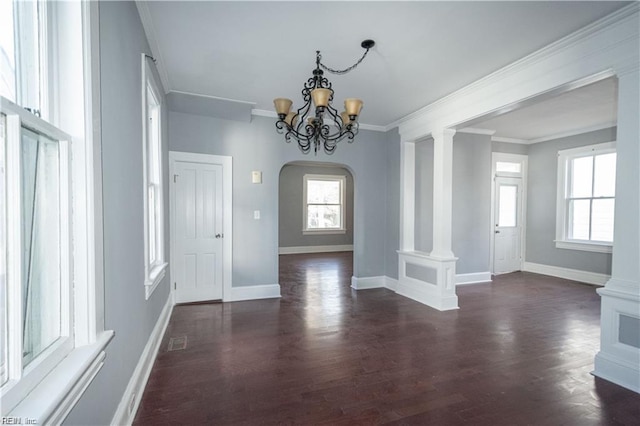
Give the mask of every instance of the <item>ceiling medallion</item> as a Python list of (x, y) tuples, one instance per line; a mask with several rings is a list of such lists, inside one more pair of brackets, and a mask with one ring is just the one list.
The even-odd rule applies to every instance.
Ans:
[[(284, 133), (286, 142), (290, 143), (292, 138), (296, 140), (301, 151), (306, 154), (310, 151), (312, 143), (316, 154), (321, 144), (326, 154), (332, 154), (340, 140), (347, 138), (348, 142), (352, 142), (359, 129), (359, 125), (357, 120), (363, 105), (363, 100), (352, 98), (345, 99), (344, 104), (345, 110), (340, 113), (332, 106), (334, 95), (331, 82), (324, 76), (323, 69), (331, 73), (340, 75), (345, 74), (356, 68), (364, 59), (369, 51), (376, 43), (372, 40), (365, 40), (360, 44), (365, 51), (361, 58), (353, 65), (343, 70), (334, 70), (321, 63), (321, 56), (320, 51), (316, 51), (316, 67), (313, 71), (313, 76), (305, 83), (301, 93), (304, 105), (295, 112), (291, 111), (293, 102), (289, 99), (283, 98), (273, 99), (278, 118), (276, 126), (280, 134)], [(315, 107), (312, 110), (312, 101)]]

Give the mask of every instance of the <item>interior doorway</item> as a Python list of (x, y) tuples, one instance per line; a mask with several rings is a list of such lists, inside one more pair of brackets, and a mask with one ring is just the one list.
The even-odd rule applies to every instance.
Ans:
[[(346, 166), (332, 163), (308, 162), (294, 162), (283, 165), (279, 178), (279, 233), (278, 237), (280, 258), (279, 269), (281, 277), (286, 268), (299, 261), (310, 267), (310, 263), (316, 262), (320, 265), (334, 254), (343, 253), (349, 255), (341, 259), (349, 259), (351, 270), (353, 269), (354, 213), (354, 178), (351, 172)], [(350, 284), (350, 279), (343, 283), (347, 288)]]

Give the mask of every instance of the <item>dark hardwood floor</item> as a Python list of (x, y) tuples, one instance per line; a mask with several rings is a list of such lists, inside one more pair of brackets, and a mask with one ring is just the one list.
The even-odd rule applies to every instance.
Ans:
[[(458, 288), (460, 310), (440, 312), (384, 289), (351, 291), (352, 253), (280, 256), (281, 299), (175, 307), (165, 336), (135, 420), (135, 425), (320, 424), (342, 425), (391, 423), (424, 425), (640, 425), (640, 395), (589, 375), (599, 346), (600, 300), (592, 286), (529, 273), (515, 273), (496, 277), (493, 283), (465, 286)], [(187, 349), (168, 352), (169, 338), (187, 336)]]

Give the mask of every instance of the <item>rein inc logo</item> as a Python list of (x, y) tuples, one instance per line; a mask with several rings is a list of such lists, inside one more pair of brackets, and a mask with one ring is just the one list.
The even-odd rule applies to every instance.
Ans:
[(19, 417), (5, 417), (3, 416), (0, 423), (3, 425), (34, 425), (38, 424), (36, 419)]

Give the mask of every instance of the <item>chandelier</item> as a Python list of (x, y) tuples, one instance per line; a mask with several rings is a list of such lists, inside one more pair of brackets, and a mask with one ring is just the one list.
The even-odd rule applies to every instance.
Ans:
[(348, 97), (344, 102), (344, 111), (340, 113), (332, 106), (334, 95), (332, 84), (324, 75), (323, 69), (334, 74), (345, 74), (354, 69), (363, 61), (369, 51), (376, 43), (372, 40), (365, 40), (360, 44), (365, 51), (361, 58), (353, 65), (343, 70), (331, 69), (322, 63), (320, 51), (316, 51), (316, 67), (313, 71), (313, 76), (305, 83), (301, 93), (304, 105), (295, 111), (291, 111), (293, 102), (289, 99), (283, 98), (274, 99), (275, 109), (278, 115), (278, 120), (275, 124), (279, 134), (284, 133), (286, 142), (290, 143), (292, 138), (296, 140), (301, 151), (306, 154), (310, 151), (312, 143), (316, 154), (321, 145), (327, 154), (331, 154), (335, 151), (337, 143), (341, 140), (346, 138), (350, 144), (359, 131), (358, 117), (363, 106), (363, 100)]

